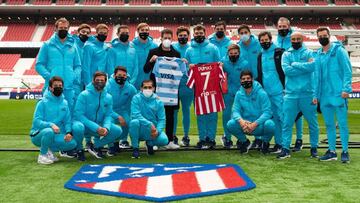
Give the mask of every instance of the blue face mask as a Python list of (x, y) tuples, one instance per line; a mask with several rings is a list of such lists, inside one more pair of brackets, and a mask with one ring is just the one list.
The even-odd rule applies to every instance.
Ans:
[(246, 42), (250, 39), (250, 35), (244, 34), (242, 35), (241, 35), (240, 39), (242, 42)]

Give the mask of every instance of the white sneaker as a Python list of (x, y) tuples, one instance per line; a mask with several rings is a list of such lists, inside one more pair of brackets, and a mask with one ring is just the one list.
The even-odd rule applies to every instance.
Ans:
[(153, 150), (156, 151), (158, 150), (158, 146), (153, 146)]
[(172, 141), (170, 142), (169, 143), (169, 144), (164, 147), (167, 149), (178, 149), (181, 147), (178, 145), (174, 144), (174, 142)]
[(59, 160), (54, 154), (51, 150), (48, 150), (47, 157), (48, 155), (48, 158), (54, 162), (60, 161)]
[(38, 163), (41, 164), (50, 164), (54, 163), (48, 156), (47, 154), (43, 155), (41, 153), (38, 157)]

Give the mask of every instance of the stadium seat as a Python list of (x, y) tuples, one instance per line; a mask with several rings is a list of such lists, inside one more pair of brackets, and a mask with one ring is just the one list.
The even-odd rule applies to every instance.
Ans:
[(206, 5), (206, 1), (204, 0), (189, 0), (188, 3), (188, 5), (193, 6), (205, 6)]
[(21, 55), (19, 54), (0, 54), (0, 71), (3, 72), (14, 72), (13, 68), (19, 59), (20, 59)]
[(321, 6), (328, 5), (328, 1), (326, 0), (309, 0), (309, 5), (314, 6)]
[(151, 0), (129, 0), (129, 4), (132, 5), (151, 5)]
[(54, 24), (47, 24), (46, 28), (43, 35), (41, 39), (41, 41), (46, 41), (53, 35), (55, 27)]
[(231, 0), (211, 0), (211, 5), (214, 6), (228, 6), (233, 5), (233, 1)]
[(183, 5), (183, 1), (181, 0), (162, 0), (161, 3), (161, 5), (168, 6), (179, 5)]
[(50, 0), (35, 0), (31, 3), (34, 5), (51, 5), (52, 1)]
[(107, 5), (124, 5), (125, 4), (124, 0), (108, 0), (107, 3)]
[(256, 1), (254, 0), (237, 0), (237, 5), (240, 6), (255, 6), (256, 5)]
[(295, 6), (305, 6), (305, 2), (302, 0), (287, 0), (285, 1), (286, 5)]
[(85, 5), (101, 5), (101, 0), (84, 0), (82, 4)]
[(75, 3), (75, 1), (73, 0), (57, 0), (56, 3), (56, 5), (74, 5)]
[(1, 41), (30, 41), (34, 33), (36, 26), (35, 24), (25, 23), (18, 23), (14, 24), (9, 24), (7, 27), (7, 29)]
[(26, 0), (7, 0), (6, 3), (8, 5), (24, 5), (26, 2)]
[(260, 0), (260, 5), (263, 6), (274, 6), (279, 5), (279, 4), (278, 0)]
[(38, 74), (35, 69), (36, 60), (35, 62), (34, 60), (33, 66), (32, 64), (31, 69), (26, 70), (23, 75), (38, 75)]
[(355, 4), (353, 0), (335, 0), (335, 5), (343, 6), (354, 5)]

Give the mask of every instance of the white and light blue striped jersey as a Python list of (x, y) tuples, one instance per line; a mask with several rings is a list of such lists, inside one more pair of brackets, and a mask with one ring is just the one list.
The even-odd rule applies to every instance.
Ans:
[(162, 102), (167, 106), (174, 106), (178, 105), (178, 92), (180, 81), (183, 75), (187, 75), (187, 70), (186, 65), (181, 59), (173, 57), (158, 57), (154, 66), (153, 73), (156, 79), (156, 93)]

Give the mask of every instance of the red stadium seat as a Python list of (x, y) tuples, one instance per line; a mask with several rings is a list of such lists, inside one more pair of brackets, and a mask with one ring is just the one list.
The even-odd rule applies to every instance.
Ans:
[(124, 0), (108, 0), (107, 3), (107, 5), (124, 5), (125, 4)]
[(279, 4), (278, 0), (260, 0), (260, 5), (263, 6), (274, 6), (279, 5)]
[(214, 6), (228, 6), (233, 5), (233, 1), (231, 0), (211, 0), (211, 5)]
[(130, 0), (129, 3), (131, 5), (151, 5), (151, 0)]
[(326, 0), (309, 0), (309, 5), (316, 6), (321, 6), (328, 5), (328, 1)]
[(36, 26), (35, 24), (25, 24), (22, 23), (18, 24), (9, 24), (5, 34), (4, 35), (1, 41), (30, 41), (34, 33)]
[(82, 4), (85, 5), (101, 5), (101, 0), (84, 0)]
[(169, 6), (176, 5), (183, 5), (183, 1), (181, 0), (162, 0), (161, 5)]
[(206, 5), (206, 1), (204, 0), (189, 0), (188, 3), (188, 5), (195, 6), (205, 6)]
[(35, 69), (36, 59), (31, 67), (31, 69), (26, 70), (23, 75), (38, 75), (38, 74)]
[(254, 0), (238, 0), (237, 3), (237, 5), (242, 6), (255, 6), (256, 5), (256, 1)]
[(14, 70), (13, 69), (18, 60), (20, 59), (21, 55), (19, 54), (0, 54), (0, 71), (3, 72), (14, 72)]
[(74, 5), (75, 3), (75, 1), (73, 0), (57, 0), (56, 3), (56, 5)]
[(51, 5), (52, 1), (50, 0), (34, 0), (32, 4), (35, 5)]
[(53, 35), (55, 28), (54, 24), (47, 24), (47, 26), (41, 39), (41, 41), (46, 41)]
[(297, 6), (305, 6), (305, 2), (302, 0), (286, 0), (285, 3), (286, 1), (286, 5)]
[(354, 5), (355, 4), (353, 0), (335, 0), (335, 5), (343, 6), (347, 6)]
[(26, 0), (7, 0), (6, 3), (8, 5), (24, 5), (26, 2)]

